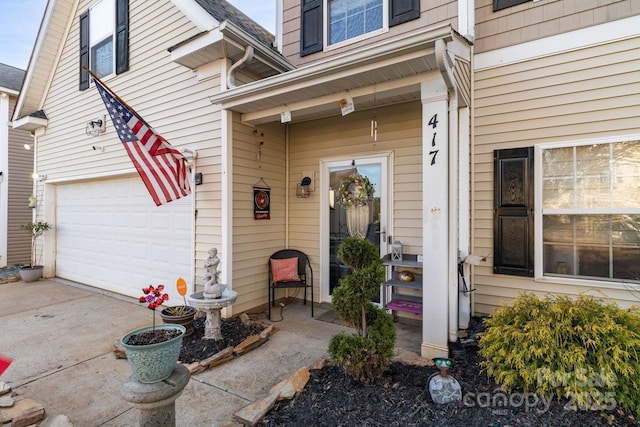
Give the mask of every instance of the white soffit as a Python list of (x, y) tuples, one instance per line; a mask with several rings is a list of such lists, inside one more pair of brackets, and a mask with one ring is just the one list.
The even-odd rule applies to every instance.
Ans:
[(474, 70), (478, 71), (551, 55), (596, 45), (607, 43), (640, 35), (640, 16), (631, 17), (561, 34), (477, 54), (474, 57)]

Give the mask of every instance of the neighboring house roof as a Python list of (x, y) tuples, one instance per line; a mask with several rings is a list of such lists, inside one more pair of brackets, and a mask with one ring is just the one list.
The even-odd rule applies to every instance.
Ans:
[(25, 71), (5, 64), (0, 64), (0, 89), (5, 88), (16, 92), (20, 91), (25, 74)]
[(257, 40), (269, 47), (273, 47), (274, 37), (272, 34), (225, 0), (195, 0), (203, 9), (220, 22), (228, 20), (232, 22)]

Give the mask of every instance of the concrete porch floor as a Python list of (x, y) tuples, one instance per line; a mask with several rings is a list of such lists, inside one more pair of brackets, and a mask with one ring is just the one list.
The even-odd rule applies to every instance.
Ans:
[[(33, 283), (17, 282), (0, 284), (0, 354), (13, 358), (13, 363), (0, 378), (0, 382), (10, 382), (18, 398), (32, 399), (43, 405), (49, 418), (57, 414), (66, 415), (75, 426), (137, 426), (138, 412), (120, 396), (120, 388), (131, 373), (127, 360), (115, 358), (112, 351), (116, 342), (127, 332), (151, 324), (151, 312), (134, 299), (59, 280), (41, 280)], [(176, 402), (176, 426), (222, 426), (232, 421), (234, 412), (252, 402), (266, 396), (271, 387), (287, 378), (303, 366), (308, 366), (318, 359), (327, 356), (327, 348), (330, 337), (349, 328), (311, 318), (309, 306), (293, 303), (282, 308), (282, 321), (274, 322), (278, 330), (263, 346), (223, 365), (192, 376), (183, 393)], [(421, 327), (416, 322), (396, 322), (398, 334), (397, 359), (425, 363), (420, 357)], [(316, 317), (328, 310), (329, 305), (316, 305)], [(274, 320), (280, 320), (280, 307), (271, 313)]]

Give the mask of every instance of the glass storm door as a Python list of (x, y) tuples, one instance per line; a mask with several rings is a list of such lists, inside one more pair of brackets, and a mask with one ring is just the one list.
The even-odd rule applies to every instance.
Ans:
[[(337, 255), (340, 245), (345, 238), (351, 236), (357, 236), (368, 240), (378, 247), (381, 256), (387, 253), (386, 235), (387, 229), (387, 157), (379, 157), (345, 161), (329, 162), (323, 164), (323, 188), (322, 197), (328, 203), (321, 203), (323, 212), (323, 240), (324, 254), (322, 288), (322, 301), (331, 301), (331, 296), (335, 288), (340, 285), (340, 280), (347, 276), (351, 273), (350, 269), (339, 260)], [(355, 177), (366, 177), (373, 187), (373, 193), (364, 206), (349, 208), (341, 204), (341, 184), (350, 183), (350, 193), (357, 198), (358, 190), (353, 183)], [(375, 303), (380, 303), (380, 294), (372, 299)], [(366, 180), (356, 180), (360, 183)]]

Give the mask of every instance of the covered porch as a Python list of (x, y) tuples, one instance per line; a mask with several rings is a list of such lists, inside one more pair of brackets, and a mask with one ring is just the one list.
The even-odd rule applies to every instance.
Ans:
[[(457, 262), (469, 252), (468, 181), (470, 66), (470, 46), (447, 25), (416, 31), (373, 47), (360, 50), (232, 88), (210, 97), (212, 103), (221, 105), (223, 166), (223, 252), (228, 254), (229, 271), (227, 280), (239, 294), (237, 311), (266, 302), (266, 282), (257, 278), (262, 270), (266, 278), (266, 260), (273, 251), (286, 247), (302, 250), (310, 257), (315, 274), (316, 301), (330, 302), (332, 282), (331, 200), (332, 172), (379, 164), (380, 176), (376, 188), (380, 203), (376, 224), (381, 255), (388, 254), (393, 241), (402, 241), (405, 253), (423, 257), (422, 312), (399, 314), (422, 324), (420, 351), (425, 358), (448, 351), (448, 343), (456, 339), (458, 330), (469, 314), (469, 300), (460, 300)], [(269, 220), (255, 220), (252, 210), (252, 187), (262, 183), (270, 188), (271, 211)], [(311, 178), (309, 197), (296, 197), (296, 187), (305, 176)], [(345, 103), (354, 105), (353, 111), (344, 110)]]

